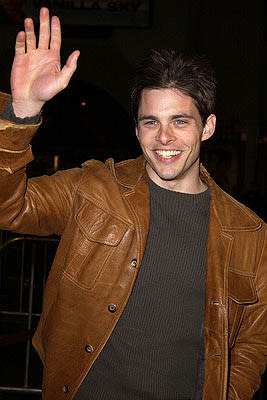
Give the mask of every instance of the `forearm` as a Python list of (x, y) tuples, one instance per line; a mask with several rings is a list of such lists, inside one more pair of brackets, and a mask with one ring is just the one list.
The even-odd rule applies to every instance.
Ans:
[[(33, 158), (30, 142), (40, 124), (18, 124), (4, 119), (0, 119), (0, 229), (4, 229), (24, 233), (41, 235), (60, 234), (64, 229), (69, 214), (72, 208), (73, 194), (75, 191), (75, 186), (81, 173), (80, 169), (69, 171), (65, 173), (60, 172), (51, 177), (45, 176), (28, 180), (25, 172), (26, 166)], [(0, 94), (0, 104), (4, 105), (8, 99), (8, 95)]]
[(51, 176), (43, 176), (35, 178), (27, 179), (23, 169), (21, 169), (14, 173), (0, 176), (0, 229), (4, 229), (26, 234), (31, 234), (45, 236), (54, 234), (61, 235), (65, 228), (70, 216), (73, 211), (75, 195), (83, 170), (79, 168), (64, 171), (60, 171)]
[(9, 101), (10, 96), (0, 92), (0, 111), (1, 115), (0, 122), (0, 175), (13, 173), (22, 168), (33, 159), (30, 144), (32, 138), (39, 127), (40, 123), (36, 124), (24, 122), (22, 125), (8, 120), (7, 117), (12, 117), (12, 108)]
[(23, 124), (18, 124), (12, 109), (11, 97), (3, 93), (0, 93), (0, 105), (1, 109), (0, 130), (0, 211), (0, 228), (3, 229), (15, 230), (13, 224), (15, 217), (16, 209), (22, 205), (15, 201), (16, 197), (23, 198), (23, 194), (26, 190), (26, 181), (25, 168), (27, 164), (33, 160), (30, 142), (34, 134), (38, 127), (36, 124), (27, 124), (25, 120)]
[(60, 171), (51, 176), (44, 176), (28, 179), (25, 172), (25, 164), (33, 159), (30, 147), (26, 150), (19, 153), (0, 151), (0, 229), (10, 230), (21, 233), (40, 235), (45, 236), (54, 234), (61, 235), (73, 210), (74, 204), (74, 199), (80, 179), (83, 173), (83, 169), (79, 168), (64, 171)]

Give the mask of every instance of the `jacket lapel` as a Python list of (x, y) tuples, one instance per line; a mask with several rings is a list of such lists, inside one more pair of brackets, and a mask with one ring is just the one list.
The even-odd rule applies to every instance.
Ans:
[(133, 219), (136, 229), (138, 248), (138, 256), (140, 263), (144, 253), (149, 228), (150, 212), (150, 198), (148, 180), (145, 166), (146, 162), (143, 156), (141, 156), (134, 160), (131, 160), (117, 164), (114, 172), (117, 180), (121, 187), (122, 194), (132, 219)]

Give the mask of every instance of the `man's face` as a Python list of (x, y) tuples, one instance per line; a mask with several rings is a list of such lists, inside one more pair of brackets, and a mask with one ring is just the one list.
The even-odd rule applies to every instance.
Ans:
[(185, 95), (176, 89), (145, 89), (142, 93), (138, 113), (138, 118), (136, 134), (147, 162), (147, 171), (150, 178), (158, 185), (167, 189), (177, 191), (188, 193), (197, 193), (204, 190), (204, 184), (200, 181), (199, 174), (199, 162), (201, 142), (209, 138), (214, 133), (216, 118), (213, 114), (208, 117), (204, 127), (199, 113), (191, 97)]

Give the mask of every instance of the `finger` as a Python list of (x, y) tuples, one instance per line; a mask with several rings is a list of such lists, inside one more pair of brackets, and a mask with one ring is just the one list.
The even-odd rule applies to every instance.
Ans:
[(59, 17), (53, 16), (51, 22), (51, 37), (50, 48), (57, 51), (60, 51), (61, 45), (61, 29)]
[(40, 25), (39, 38), (39, 42), (38, 47), (41, 49), (48, 49), (49, 45), (50, 37), (50, 26), (49, 11), (47, 8), (43, 7), (40, 11)]
[(21, 55), (25, 54), (25, 41), (26, 35), (24, 31), (22, 31), (17, 34), (15, 46), (15, 51), (16, 55)]
[(66, 67), (67, 68), (71, 68), (69, 69), (75, 68), (74, 70), (74, 72), (77, 67), (77, 62), (80, 55), (80, 51), (79, 50), (75, 50), (68, 58), (66, 64), (64, 68)]
[(61, 88), (65, 88), (68, 84), (71, 78), (77, 67), (77, 61), (79, 57), (80, 53), (78, 50), (76, 50), (70, 55), (65, 65), (62, 69), (58, 74), (58, 81), (59, 85)]
[(26, 35), (26, 41), (27, 51), (32, 49), (36, 49), (36, 38), (34, 30), (34, 26), (33, 22), (31, 18), (26, 18), (24, 22), (25, 29)]

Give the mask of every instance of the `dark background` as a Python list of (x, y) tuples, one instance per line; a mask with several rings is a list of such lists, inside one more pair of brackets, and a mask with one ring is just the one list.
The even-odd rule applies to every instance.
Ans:
[[(134, 64), (150, 48), (176, 48), (182, 51), (207, 55), (215, 68), (218, 80), (217, 115), (218, 121), (215, 135), (203, 144), (202, 160), (217, 182), (230, 193), (256, 211), (262, 218), (266, 219), (267, 177), (266, 159), (267, 155), (267, 84), (265, 79), (267, 63), (267, 3), (263, 0), (228, 0), (224, 1), (198, 0), (155, 0), (149, 2), (150, 10), (149, 20), (142, 26), (121, 26), (125, 14), (121, 13), (119, 22), (110, 26), (97, 24), (81, 25), (76, 17), (73, 24), (63, 24), (62, 64), (72, 50), (81, 50), (78, 68), (68, 88), (45, 106), (43, 114), (44, 122), (32, 144), (37, 159), (29, 165), (29, 174), (34, 175), (54, 172), (54, 156), (59, 155), (59, 169), (78, 166), (88, 158), (97, 158), (103, 160), (112, 155), (117, 161), (140, 154), (130, 113), (129, 95)], [(23, 29), (24, 5), (35, 0), (0, 0), (0, 90), (10, 92), (9, 77), (14, 51), (15, 38), (18, 30)], [(52, 2), (38, 0), (38, 5), (48, 5)], [(19, 358), (14, 354), (13, 369)], [(70, 3), (77, 0), (58, 0), (58, 4), (65, 1)], [(7, 346), (5, 352), (11, 354)], [(258, 399), (266, 395), (266, 390)], [(7, 399), (3, 393), (0, 398)]]
[[(65, 62), (69, 53), (78, 48), (81, 52), (78, 69), (69, 87), (46, 106), (44, 113), (45, 121), (33, 145), (37, 160), (30, 167), (30, 173), (35, 176), (45, 171), (52, 172), (54, 155), (59, 154), (59, 168), (75, 167), (90, 157), (104, 159), (111, 155), (117, 160), (135, 156), (139, 151), (129, 110), (129, 96), (134, 63), (150, 48), (173, 47), (183, 51), (208, 55), (216, 71), (218, 80), (217, 113), (218, 121), (216, 135), (203, 145), (202, 160), (221, 186), (254, 209), (261, 217), (266, 218), (265, 202), (267, 191), (267, 171), (266, 167), (267, 143), (267, 86), (265, 76), (267, 59), (266, 32), (267, 6), (265, 0), (237, 0), (218, 2), (207, 0), (155, 0), (149, 2), (150, 18), (146, 27), (133, 27), (109, 26), (80, 25), (73, 10), (73, 25), (62, 24), (63, 36), (62, 61)], [(9, 78), (16, 32), (22, 28), (24, 7), (28, 0), (12, 0), (0, 9), (0, 86), (3, 91), (9, 91)], [(30, 0), (32, 4), (45, 5), (57, 4), (51, 11), (57, 13), (61, 4), (71, 4), (72, 0), (45, 1)], [(131, 4), (137, 1), (123, 0)], [(125, 10), (119, 18), (125, 18)]]

